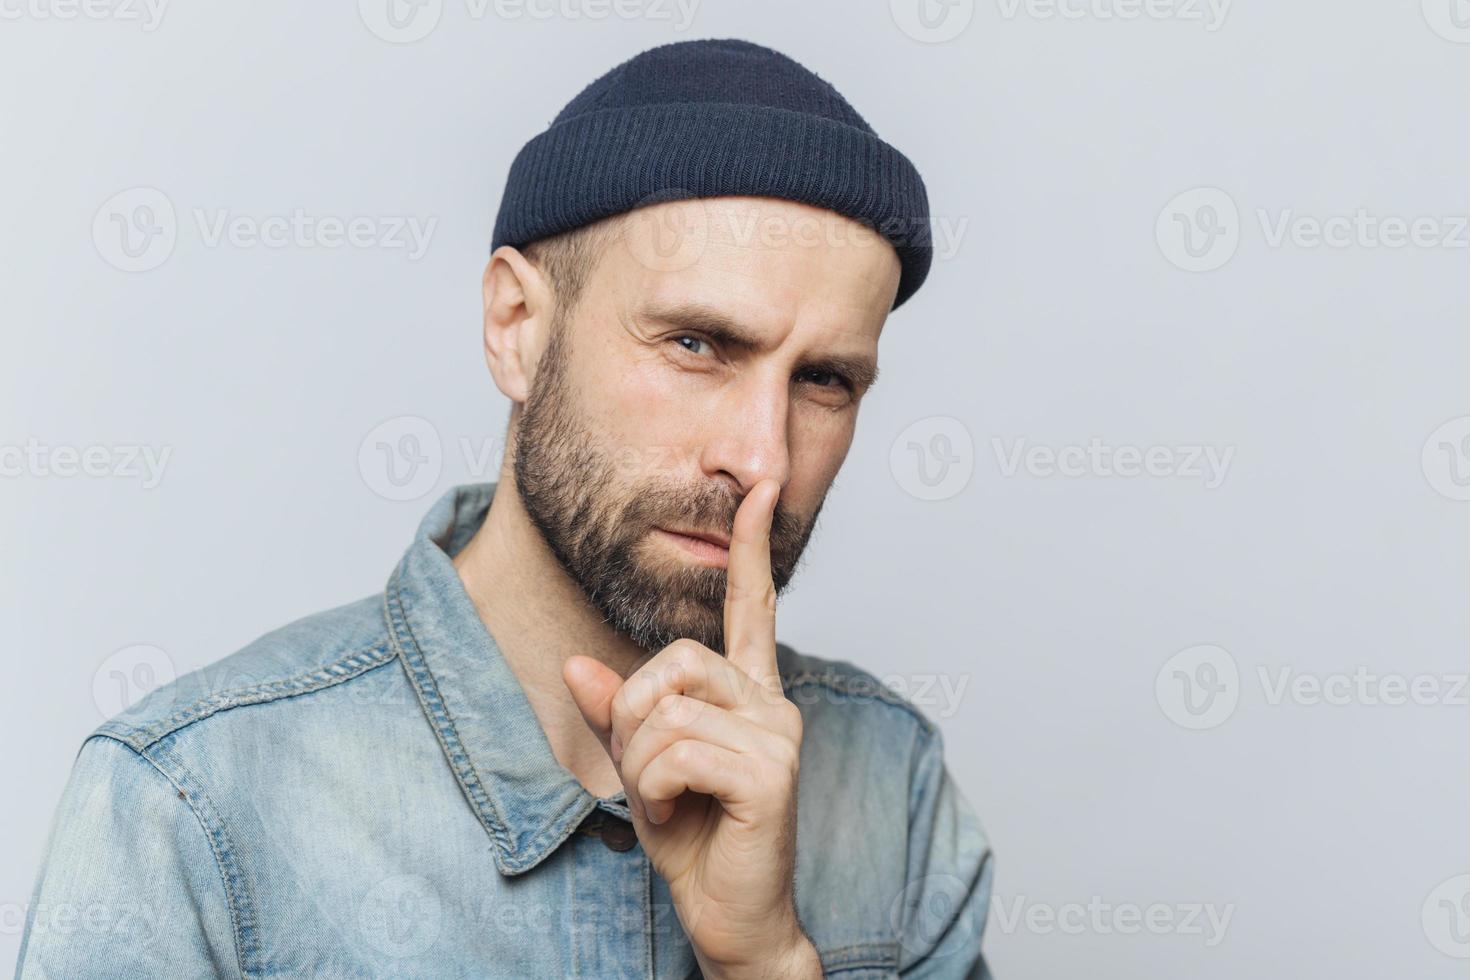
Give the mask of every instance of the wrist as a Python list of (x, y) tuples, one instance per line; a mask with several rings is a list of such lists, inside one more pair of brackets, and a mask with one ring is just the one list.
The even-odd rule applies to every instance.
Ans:
[(813, 943), (797, 925), (792, 941), (770, 949), (769, 953), (757, 962), (724, 965), (708, 963), (696, 953), (696, 958), (700, 960), (701, 973), (708, 980), (819, 980), (824, 974), (820, 958)]
[(783, 972), (780, 976), (793, 978), (793, 980), (820, 980), (824, 975), (820, 958), (814, 945), (804, 933), (800, 933), (799, 944), (788, 956)]

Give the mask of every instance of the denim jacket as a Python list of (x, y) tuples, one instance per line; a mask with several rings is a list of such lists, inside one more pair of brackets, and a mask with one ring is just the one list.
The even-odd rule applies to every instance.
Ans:
[[(222, 660), (156, 690), (85, 739), (65, 789), (27, 916), (17, 973), (19, 978), (322, 977), (691, 977), (700, 973), (670, 896), (633, 834), (624, 796), (594, 798), (557, 761), (520, 685), (476, 612), (450, 560), (483, 522), (496, 484), (454, 488), (433, 506), (382, 593), (281, 627)], [(809, 657), (777, 644), (785, 692), (803, 711), (795, 897), (799, 917), (832, 977), (988, 977), (980, 949), (994, 869), (986, 835), (945, 768), (938, 728), (890, 689), (848, 663)]]

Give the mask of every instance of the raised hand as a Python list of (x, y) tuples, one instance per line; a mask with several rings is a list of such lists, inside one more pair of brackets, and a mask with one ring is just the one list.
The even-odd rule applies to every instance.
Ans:
[(635, 830), (655, 870), (668, 882), (681, 922), (707, 978), (820, 976), (820, 964), (797, 919), (794, 903), (796, 796), (802, 728), (801, 711), (784, 696), (777, 667), (775, 629), (776, 594), (771, 573), (770, 529), (780, 484), (767, 478), (750, 490), (737, 511), (729, 549), (724, 617), (725, 657), (692, 639), (677, 639), (625, 680), (592, 657), (569, 657), (562, 675), (587, 722), (607, 750), (625, 786)]

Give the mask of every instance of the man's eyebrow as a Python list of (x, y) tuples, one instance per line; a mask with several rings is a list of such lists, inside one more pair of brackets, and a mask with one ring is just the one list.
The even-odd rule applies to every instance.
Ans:
[[(717, 344), (728, 349), (750, 352), (758, 350), (761, 344), (743, 325), (719, 310), (699, 304), (676, 304), (672, 305), (646, 305), (639, 310), (640, 317), (701, 333)], [(875, 385), (880, 371), (874, 359), (866, 355), (820, 354), (804, 359), (798, 366), (798, 371), (840, 374), (847, 378), (860, 393)]]

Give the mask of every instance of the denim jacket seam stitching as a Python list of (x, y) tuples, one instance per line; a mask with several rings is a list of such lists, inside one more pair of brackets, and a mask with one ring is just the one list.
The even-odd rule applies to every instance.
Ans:
[[(942, 755), (942, 736), (937, 731), (926, 735), (924, 744), (919, 748), (917, 753), (922, 761), (918, 764), (935, 766), (942, 778), (947, 772)], [(946, 922), (931, 947), (910, 964), (909, 969), (929, 962), (935, 951), (946, 942), (964, 913), (964, 902), (957, 904), (953, 917)], [(983, 880), (988, 865), (993, 867), (995, 854), (992, 844), (981, 827), (980, 832), (980, 845), (978, 852), (978, 860), (974, 873), (976, 884)], [(911, 791), (909, 802), (909, 817), (911, 824), (915, 821), (914, 796)]]
[(652, 966), (655, 961), (654, 936), (655, 922), (654, 924), (653, 893), (652, 884), (649, 873), (649, 861), (640, 861), (644, 912), (644, 962)]
[[(956, 907), (953, 917), (945, 923), (938, 937), (934, 941), (932, 946), (917, 959), (909, 965), (910, 969), (921, 966), (931, 961), (935, 956), (935, 951), (944, 945), (949, 939), (954, 929), (965, 913), (964, 902)], [(984, 877), (987, 867), (994, 864), (994, 852), (987, 840), (980, 849), (979, 860), (974, 875), (978, 887)], [(982, 931), (985, 923), (981, 921)]]
[[(167, 718), (144, 727), (138, 727), (114, 721), (99, 726), (97, 732), (122, 740), (140, 752), (161, 740), (193, 724), (238, 707), (267, 703), (324, 690), (354, 679), (393, 660), (392, 651), (382, 644), (376, 644), (325, 665), (288, 678), (209, 695), (194, 701)], [(344, 667), (347, 672), (337, 673)]]
[(541, 857), (558, 849), (575, 833), (578, 827), (596, 807), (596, 801), (591, 799), (589, 794), (589, 802), (583, 807), (568, 810), (558, 822), (531, 839), (530, 843), (540, 845), (537, 854), (513, 860), (507, 859), (505, 865), (515, 873), (522, 873), (534, 865)]
[(832, 972), (873, 968), (897, 970), (899, 962), (896, 952), (896, 944), (891, 942), (865, 942), (849, 944), (824, 951), (819, 950), (819, 957), (822, 961), (824, 972)]
[[(399, 573), (395, 572), (392, 582), (384, 594), (384, 611), (390, 644), (407, 671), (422, 707), (429, 715), (432, 728), (461, 785), (469, 795), (479, 818), (500, 850), (498, 858), (508, 868), (523, 870), (519, 863), (510, 857), (515, 851), (504, 829), (508, 824), (498, 809), (458, 735), (457, 729), (408, 622), (399, 593)], [(418, 654), (417, 663), (399, 636), (400, 628)]]
[[(148, 751), (137, 749), (108, 732), (97, 735), (122, 743), (171, 785), (183, 799), (197, 822), (214, 857), (230, 916), (232, 937), (241, 976), (247, 980), (260, 975), (250, 964), (258, 957), (258, 947), (253, 937), (256, 929), (254, 910), (242, 879), (238, 889), (231, 882), (231, 872), (226, 870), (226, 863), (234, 869), (234, 876), (243, 878), (234, 857), (223, 822), (209, 797), (190, 775), (175, 754), (154, 743)], [(170, 763), (168, 769), (155, 754)], [(208, 810), (208, 815), (201, 811), (201, 805)]]

